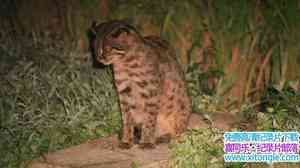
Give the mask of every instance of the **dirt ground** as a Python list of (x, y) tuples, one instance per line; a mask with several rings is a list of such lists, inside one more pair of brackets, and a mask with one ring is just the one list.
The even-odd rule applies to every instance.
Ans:
[(154, 149), (150, 150), (143, 150), (135, 146), (128, 150), (124, 150), (117, 148), (118, 140), (117, 136), (113, 136), (87, 142), (83, 144), (49, 154), (43, 157), (33, 161), (29, 167), (34, 168), (130, 168), (134, 163), (140, 167), (147, 168), (157, 167), (157, 164), (162, 164), (167, 163), (168, 153), (168, 144), (161, 144)]
[[(28, 166), (30, 168), (137, 168), (167, 168), (168, 166), (169, 151), (168, 144), (158, 144), (155, 149), (141, 149), (135, 146), (127, 150), (118, 149), (119, 140), (117, 135), (113, 135), (111, 136), (86, 142), (77, 146), (72, 147), (51, 153), (45, 155), (30, 162)], [(210, 126), (218, 128), (227, 131), (239, 120), (237, 118), (228, 114), (217, 114), (212, 119), (212, 123), (209, 124), (199, 115), (193, 113), (189, 121), (189, 129), (206, 128)], [(290, 165), (283, 163), (270, 165), (270, 168), (300, 168), (299, 164)], [(262, 168), (266, 165), (254, 164), (251, 163), (244, 166), (246, 168)], [(252, 130), (251, 126), (246, 126), (251, 130)]]
[[(90, 141), (79, 145), (52, 153), (47, 154), (35, 160), (30, 163), (29, 168), (130, 168), (136, 165), (140, 168), (167, 168), (169, 153), (168, 144), (160, 144), (154, 149), (148, 149), (144, 150), (139, 148), (135, 146), (128, 150), (122, 150), (117, 147), (119, 142), (117, 135), (112, 136)], [(190, 119), (189, 124), (189, 128), (204, 128), (209, 126), (203, 119), (200, 115), (193, 114)], [(233, 122), (232, 118), (228, 118), (229, 121), (226, 121), (224, 117), (219, 117), (222, 118), (221, 124), (219, 121), (215, 122), (219, 124), (213, 126), (221, 127), (225, 127), (222, 129), (226, 129), (230, 127), (231, 122)]]

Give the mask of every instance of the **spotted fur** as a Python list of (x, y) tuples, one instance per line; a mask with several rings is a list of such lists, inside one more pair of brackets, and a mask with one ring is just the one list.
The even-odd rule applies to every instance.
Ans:
[(142, 37), (138, 31), (132, 26), (122, 21), (109, 21), (101, 24), (95, 27), (96, 38), (94, 42), (96, 60), (106, 65), (112, 65), (114, 77), (114, 82), (117, 90), (122, 117), (122, 126), (121, 147), (130, 148), (135, 140), (142, 147), (154, 147), (156, 142), (162, 141), (179, 135), (185, 131), (191, 111), (191, 103), (186, 91), (183, 74), (180, 66), (177, 61), (173, 50), (167, 42), (155, 36)]

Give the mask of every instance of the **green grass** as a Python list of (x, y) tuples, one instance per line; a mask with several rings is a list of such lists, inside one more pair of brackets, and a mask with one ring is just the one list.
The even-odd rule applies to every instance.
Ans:
[(179, 140), (175, 142), (171, 145), (171, 166), (175, 168), (181, 168), (185, 167), (194, 168), (204, 167), (209, 168), (217, 168), (222, 167), (224, 163), (222, 158), (223, 152), (223, 145), (222, 140), (223, 136), (222, 132), (216, 129), (201, 129), (199, 130), (192, 130), (188, 132)]
[[(48, 48), (38, 49), (33, 46), (27, 46), (11, 54), (16, 58), (25, 58), (13, 61), (8, 59), (5, 66), (1, 66), (1, 72), (6, 72), (1, 75), (0, 86), (1, 86), (0, 95), (0, 161), (0, 167), (11, 168), (18, 167), (26, 161), (28, 161), (45, 153), (70, 146), (78, 144), (87, 140), (104, 136), (118, 131), (120, 127), (120, 119), (117, 99), (112, 80), (112, 75), (110, 69), (93, 69), (90, 63), (79, 65), (74, 63), (68, 58), (69, 54), (55, 49), (51, 50)], [(8, 52), (11, 52), (11, 48), (5, 48), (8, 46), (2, 46), (1, 55), (2, 58), (9, 58)], [(23, 55), (28, 53), (32, 55)]]

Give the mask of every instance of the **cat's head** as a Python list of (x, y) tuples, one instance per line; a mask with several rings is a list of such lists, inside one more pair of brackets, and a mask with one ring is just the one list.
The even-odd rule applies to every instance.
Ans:
[(106, 65), (112, 64), (117, 61), (121, 59), (120, 58), (124, 57), (128, 50), (134, 46), (140, 39), (142, 39), (138, 31), (132, 26), (126, 22), (124, 21), (120, 21), (116, 20), (118, 21), (111, 21), (102, 23), (98, 25), (95, 25), (92, 29), (94, 33), (95, 37), (95, 38), (92, 43), (95, 53), (95, 57), (97, 61)]

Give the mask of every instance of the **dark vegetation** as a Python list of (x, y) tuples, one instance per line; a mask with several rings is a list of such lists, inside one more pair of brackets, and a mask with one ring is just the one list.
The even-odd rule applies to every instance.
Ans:
[[(117, 98), (112, 83), (111, 69), (93, 66), (90, 51), (88, 31), (93, 21), (105, 21), (111, 19), (124, 19), (135, 25), (146, 35), (160, 35), (174, 46), (181, 64), (185, 70), (194, 111), (203, 114), (210, 122), (210, 116), (214, 113), (229, 113), (240, 117), (241, 123), (248, 121), (257, 130), (299, 131), (300, 113), (300, 1), (294, 0), (196, 0), (184, 1), (166, 0), (162, 1), (148, 0), (42, 0), (1, 0), (0, 5), (0, 157), (0, 168), (25, 167), (28, 161), (45, 153), (118, 132), (120, 127)], [(196, 167), (200, 165), (204, 167), (225, 167), (222, 158), (222, 131), (212, 128), (207, 130), (200, 130), (188, 132), (182, 141), (172, 145), (172, 163), (174, 167)], [(261, 167), (265, 165), (235, 164), (226, 167), (241, 167), (253, 166)], [(239, 124), (235, 129), (242, 129)]]

